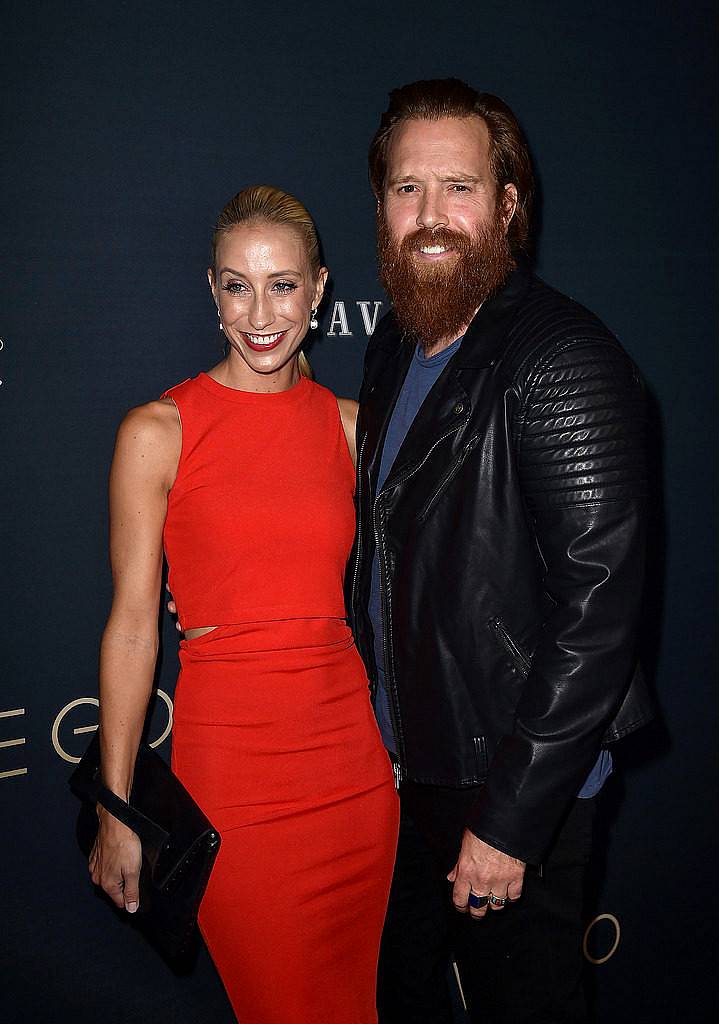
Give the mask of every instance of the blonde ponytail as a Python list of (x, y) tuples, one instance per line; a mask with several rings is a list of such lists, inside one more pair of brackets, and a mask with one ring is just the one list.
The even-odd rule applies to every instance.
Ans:
[(298, 364), (300, 374), (308, 379), (313, 380), (314, 378), (313, 372), (310, 363), (303, 351), (299, 351)]

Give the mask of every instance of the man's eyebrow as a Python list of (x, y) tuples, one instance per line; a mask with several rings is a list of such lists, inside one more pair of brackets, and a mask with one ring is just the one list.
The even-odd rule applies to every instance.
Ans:
[[(444, 183), (455, 182), (479, 183), (485, 179), (481, 176), (475, 175), (464, 172), (453, 174), (444, 175), (438, 179)], [(402, 183), (413, 183), (422, 180), (414, 175), (409, 174), (407, 175), (397, 175), (387, 181), (387, 186), (390, 187)]]
[(444, 182), (461, 182), (478, 183), (484, 179), (480, 176), (463, 173), (457, 173), (459, 174), (445, 175), (440, 180)]
[(419, 178), (410, 174), (405, 175), (397, 175), (387, 180), (387, 185), (390, 186), (397, 184), (400, 182), (416, 182), (420, 180)]

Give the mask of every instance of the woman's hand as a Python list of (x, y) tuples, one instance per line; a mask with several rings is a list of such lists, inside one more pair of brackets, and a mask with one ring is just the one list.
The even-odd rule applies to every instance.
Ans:
[(178, 632), (183, 632), (182, 627), (177, 616), (177, 607), (172, 596), (169, 585), (166, 582), (165, 587), (167, 598), (166, 607), (168, 612), (172, 615), (176, 617), (175, 622), (175, 626)]
[(89, 866), (92, 881), (106, 892), (117, 907), (134, 914), (139, 907), (139, 879), (142, 857), (140, 840), (134, 832), (115, 818), (102, 806), (98, 805), (99, 828), (97, 838), (90, 855)]

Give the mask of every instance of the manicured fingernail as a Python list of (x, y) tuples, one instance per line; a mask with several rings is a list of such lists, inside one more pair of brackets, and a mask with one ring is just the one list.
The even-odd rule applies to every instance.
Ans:
[(129, 913), (136, 913), (138, 905), (136, 901), (131, 901), (127, 903), (126, 908)]

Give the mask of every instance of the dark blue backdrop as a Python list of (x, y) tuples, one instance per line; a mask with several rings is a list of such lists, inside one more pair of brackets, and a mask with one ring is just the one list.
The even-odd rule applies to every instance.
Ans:
[[(608, 961), (590, 968), (599, 1021), (707, 1020), (706, 981), (713, 967), (713, 807), (716, 730), (711, 669), (714, 477), (706, 448), (713, 419), (715, 206), (713, 4), (651, 2), (479, 2), (471, 5), (169, 2), (26, 2), (4, 4), (4, 101), (8, 147), (3, 161), (0, 404), (2, 410), (3, 632), (0, 713), (3, 1020), (96, 1023), (230, 1021), (223, 993), (205, 955), (192, 974), (178, 979), (92, 895), (71, 835), (74, 804), (64, 782), (96, 719), (96, 649), (111, 595), (106, 553), (106, 476), (116, 425), (125, 410), (217, 360), (221, 349), (204, 276), (213, 215), (242, 185), (265, 180), (300, 194), (317, 218), (333, 280), (333, 295), (324, 310), (325, 337), (310, 354), (319, 379), (341, 393), (356, 394), (367, 332), (357, 302), (382, 300), (374, 266), (373, 205), (366, 180), (366, 149), (391, 86), (421, 77), (456, 75), (504, 97), (518, 112), (529, 138), (542, 187), (537, 267), (546, 280), (589, 305), (615, 330), (646, 376), (652, 399), (652, 456), (656, 489), (644, 648), (663, 711), (662, 723), (627, 744), (608, 794), (589, 921), (610, 914), (590, 929), (589, 954), (602, 960), (621, 928), (620, 944)], [(160, 688), (171, 697), (176, 666), (176, 638), (165, 618)], [(151, 736), (159, 739), (168, 720), (165, 700), (154, 709)], [(293, 921), (278, 904), (278, 929)]]

